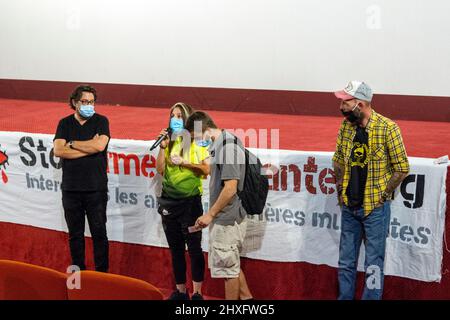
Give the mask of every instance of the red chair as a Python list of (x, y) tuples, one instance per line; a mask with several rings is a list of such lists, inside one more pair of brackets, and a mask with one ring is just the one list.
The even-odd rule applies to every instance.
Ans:
[(80, 289), (68, 289), (68, 296), (69, 300), (163, 300), (163, 295), (159, 289), (144, 281), (124, 276), (106, 273), (91, 271), (80, 271)]
[(0, 300), (67, 300), (66, 275), (51, 269), (20, 262), (5, 260), (0, 260)]

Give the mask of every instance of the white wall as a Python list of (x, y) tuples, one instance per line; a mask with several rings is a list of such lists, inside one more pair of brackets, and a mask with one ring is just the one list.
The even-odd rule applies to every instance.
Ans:
[(0, 0), (0, 78), (190, 86), (328, 91), (341, 88), (351, 79), (361, 79), (367, 81), (377, 93), (450, 96), (450, 1), (444, 0), (163, 0)]

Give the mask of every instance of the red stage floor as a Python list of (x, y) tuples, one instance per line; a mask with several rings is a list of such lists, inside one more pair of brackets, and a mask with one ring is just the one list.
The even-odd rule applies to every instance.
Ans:
[[(336, 269), (327, 266), (304, 263), (285, 263), (246, 259), (242, 259), (242, 265), (247, 275), (247, 279), (257, 299), (335, 299), (337, 292), (337, 278)], [(279, 128), (280, 132), (280, 149), (315, 151), (333, 151), (337, 132), (341, 119), (336, 102), (336, 117), (296, 116), (269, 114), (220, 112), (214, 111), (209, 112), (219, 126), (224, 128), (259, 129)], [(70, 260), (67, 245), (67, 234), (34, 227), (0, 223), (0, 259), (12, 259), (37, 264), (64, 271)], [(170, 258), (168, 250), (154, 247), (111, 242), (111, 272), (143, 279), (161, 288), (170, 288), (173, 284), (170, 268)], [(71, 109), (63, 103), (0, 99), (0, 131), (19, 131), (54, 134), (59, 119), (72, 113)], [(167, 126), (169, 109), (97, 105), (97, 111), (109, 117), (112, 138), (127, 139), (152, 140), (163, 127)], [(424, 157), (438, 157), (450, 153), (450, 123), (440, 122), (398, 121), (409, 156)], [(441, 283), (428, 283), (396, 277), (386, 277), (384, 299), (450, 299), (449, 253), (444, 249), (443, 269)], [(208, 296), (223, 297), (223, 282), (216, 279), (211, 279), (207, 270), (203, 292)], [(91, 241), (87, 241), (87, 259), (88, 267), (92, 268), (92, 248)], [(359, 280), (357, 295), (360, 296), (362, 287), (362, 274), (358, 274)], [(264, 272), (269, 281), (261, 281), (259, 272)], [(449, 195), (446, 204), (450, 203)], [(447, 228), (450, 223), (447, 218)], [(171, 292), (167, 289), (165, 295)]]
[[(223, 128), (258, 129), (280, 129), (279, 148), (283, 149), (313, 151), (333, 151), (338, 128), (343, 118), (339, 116), (338, 104), (336, 102), (336, 117), (330, 117), (268, 114), (225, 112), (213, 111), (209, 112), (218, 126)], [(73, 111), (63, 103), (22, 100), (16, 100), (0, 99), (0, 131), (18, 131), (53, 134), (60, 119)], [(112, 137), (122, 139), (152, 140), (168, 122), (168, 109), (119, 106), (111, 106), (97, 105), (96, 111), (109, 117)], [(405, 121), (396, 121), (401, 128), (408, 155), (419, 157), (438, 157), (450, 153), (450, 122), (435, 122)]]

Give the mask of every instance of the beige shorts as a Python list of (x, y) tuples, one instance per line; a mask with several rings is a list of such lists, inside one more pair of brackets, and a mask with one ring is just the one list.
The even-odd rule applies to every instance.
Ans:
[(209, 246), (208, 265), (212, 278), (235, 278), (239, 277), (240, 269), (240, 254), (245, 236), (247, 224), (247, 220), (245, 218), (239, 225), (236, 221), (234, 225), (225, 226), (216, 224), (211, 224), (209, 230)]

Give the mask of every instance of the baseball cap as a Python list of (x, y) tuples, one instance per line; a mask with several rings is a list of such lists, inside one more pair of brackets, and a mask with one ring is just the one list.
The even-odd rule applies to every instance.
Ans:
[(336, 97), (343, 100), (356, 99), (362, 100), (370, 102), (372, 99), (373, 95), (372, 90), (366, 83), (359, 81), (350, 81), (344, 89), (336, 92), (334, 93)]

